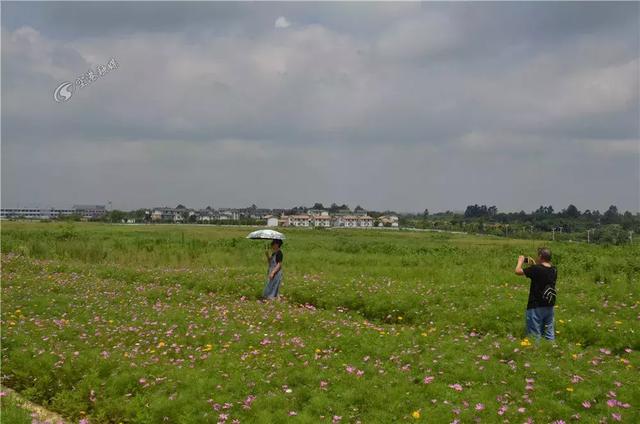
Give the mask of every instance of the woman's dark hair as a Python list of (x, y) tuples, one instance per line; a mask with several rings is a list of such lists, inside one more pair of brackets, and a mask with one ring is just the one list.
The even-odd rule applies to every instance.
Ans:
[(278, 245), (278, 247), (281, 247), (283, 243), (283, 241), (279, 239), (274, 239), (271, 244), (273, 245), (274, 244)]

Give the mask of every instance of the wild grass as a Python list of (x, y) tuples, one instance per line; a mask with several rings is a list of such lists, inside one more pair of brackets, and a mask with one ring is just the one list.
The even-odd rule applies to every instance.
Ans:
[[(547, 422), (580, 418), (584, 423), (618, 419), (636, 423), (639, 392), (636, 383), (640, 344), (638, 321), (640, 263), (637, 246), (606, 246), (459, 235), (367, 230), (286, 230), (283, 302), (258, 303), (266, 271), (263, 254), (265, 243), (244, 239), (250, 228), (190, 226), (115, 226), (94, 224), (10, 223), (2, 225), (2, 343), (3, 381), (29, 398), (75, 420), (87, 418), (92, 422), (336, 422), (391, 423), (405, 420), (432, 422), (471, 421)], [(524, 311), (529, 282), (513, 273), (517, 254), (533, 255), (538, 244), (550, 245), (559, 271), (556, 343), (522, 344)]]

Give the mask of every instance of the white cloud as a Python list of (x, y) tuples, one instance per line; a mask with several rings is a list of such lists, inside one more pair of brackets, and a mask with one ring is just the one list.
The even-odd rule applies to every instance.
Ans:
[(291, 23), (283, 16), (281, 16), (277, 18), (274, 24), (274, 27), (278, 29), (287, 28), (291, 26)]

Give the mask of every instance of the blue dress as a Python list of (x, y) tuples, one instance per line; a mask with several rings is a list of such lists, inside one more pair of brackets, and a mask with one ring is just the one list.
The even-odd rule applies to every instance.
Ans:
[[(272, 299), (278, 297), (279, 288), (282, 280), (283, 272), (281, 268), (275, 275), (273, 279), (268, 279), (266, 285), (264, 289), (263, 296), (266, 299)], [(269, 263), (269, 268), (267, 277), (271, 274), (272, 270), (276, 267), (277, 263), (276, 258), (276, 253), (273, 253), (270, 258)]]

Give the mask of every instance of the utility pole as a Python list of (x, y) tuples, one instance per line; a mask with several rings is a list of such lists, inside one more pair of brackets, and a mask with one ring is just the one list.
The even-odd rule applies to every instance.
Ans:
[(632, 234), (633, 236), (633, 231), (629, 231), (629, 239), (631, 244), (633, 243)]
[(590, 241), (590, 232), (594, 230), (592, 229), (587, 229), (587, 242), (589, 245)]
[(554, 226), (552, 229), (552, 238), (554, 242), (555, 240), (555, 232), (556, 228)]

